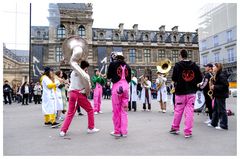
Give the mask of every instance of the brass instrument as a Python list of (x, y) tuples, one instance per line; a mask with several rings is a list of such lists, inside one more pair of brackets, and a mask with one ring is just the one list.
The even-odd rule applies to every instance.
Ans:
[(212, 76), (209, 81), (209, 87), (210, 89), (207, 94), (208, 94), (211, 99), (213, 99), (213, 90), (211, 90), (211, 86), (213, 85), (215, 81), (215, 77), (213, 76)]
[(159, 73), (164, 74), (165, 78), (166, 77), (171, 69), (172, 64), (171, 60), (170, 60), (166, 58), (167, 59), (159, 60), (161, 61), (157, 62), (156, 66), (157, 68), (157, 72), (161, 72)]
[[(167, 59), (159, 60), (161, 61), (157, 62), (156, 68), (157, 66), (157, 72), (161, 73), (162, 74), (164, 75), (162, 76), (166, 78), (168, 76), (169, 72), (171, 69), (171, 64), (172, 64), (171, 60), (170, 60), (166, 58)], [(160, 76), (159, 78), (160, 82), (159, 83), (157, 86), (157, 90), (159, 90), (162, 86), (164, 82), (162, 78)]]
[(144, 77), (144, 75), (142, 75), (138, 78), (142, 81), (140, 83), (143, 85), (148, 86), (147, 82)]

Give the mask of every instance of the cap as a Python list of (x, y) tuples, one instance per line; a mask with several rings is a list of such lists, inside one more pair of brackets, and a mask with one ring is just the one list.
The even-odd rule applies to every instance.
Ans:
[(205, 67), (212, 67), (214, 66), (210, 63), (209, 63), (205, 65), (203, 66)]

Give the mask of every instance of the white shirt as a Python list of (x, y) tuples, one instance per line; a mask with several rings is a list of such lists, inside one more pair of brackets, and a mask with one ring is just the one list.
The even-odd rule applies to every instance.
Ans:
[(25, 94), (28, 94), (29, 92), (29, 88), (26, 84), (24, 90), (25, 88)]
[[(69, 91), (74, 90), (81, 90), (81, 93), (85, 93), (85, 87), (79, 75), (80, 74), (78, 74), (74, 71), (72, 71), (70, 78), (71, 83), (70, 81)], [(88, 73), (87, 76), (89, 76)]]

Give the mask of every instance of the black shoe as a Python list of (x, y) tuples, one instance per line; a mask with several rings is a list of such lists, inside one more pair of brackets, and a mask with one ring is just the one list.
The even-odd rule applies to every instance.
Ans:
[(85, 114), (82, 114), (81, 112), (77, 114), (80, 116), (83, 116)]
[(172, 129), (168, 132), (171, 134), (173, 134), (178, 135), (180, 132), (181, 131)]
[(60, 123), (55, 122), (51, 124), (53, 125), (50, 127), (55, 128), (56, 128), (60, 126), (62, 124)]
[(50, 122), (46, 122), (45, 121), (44, 125), (48, 126), (53, 124)]

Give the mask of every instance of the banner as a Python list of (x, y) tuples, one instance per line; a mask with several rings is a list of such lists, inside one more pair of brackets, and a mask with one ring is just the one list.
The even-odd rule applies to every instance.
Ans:
[(105, 47), (98, 47), (97, 52), (98, 50), (98, 68), (101, 74), (105, 74), (107, 71), (107, 60), (108, 62), (107, 53), (107, 48)]
[(43, 57), (44, 53), (47, 48), (46, 46), (42, 45), (32, 45), (32, 54), (31, 52), (32, 59), (31, 64), (32, 68), (30, 69), (32, 69), (31, 78), (33, 81), (34, 82), (38, 82), (41, 76), (41, 73), (44, 72), (43, 69)]

